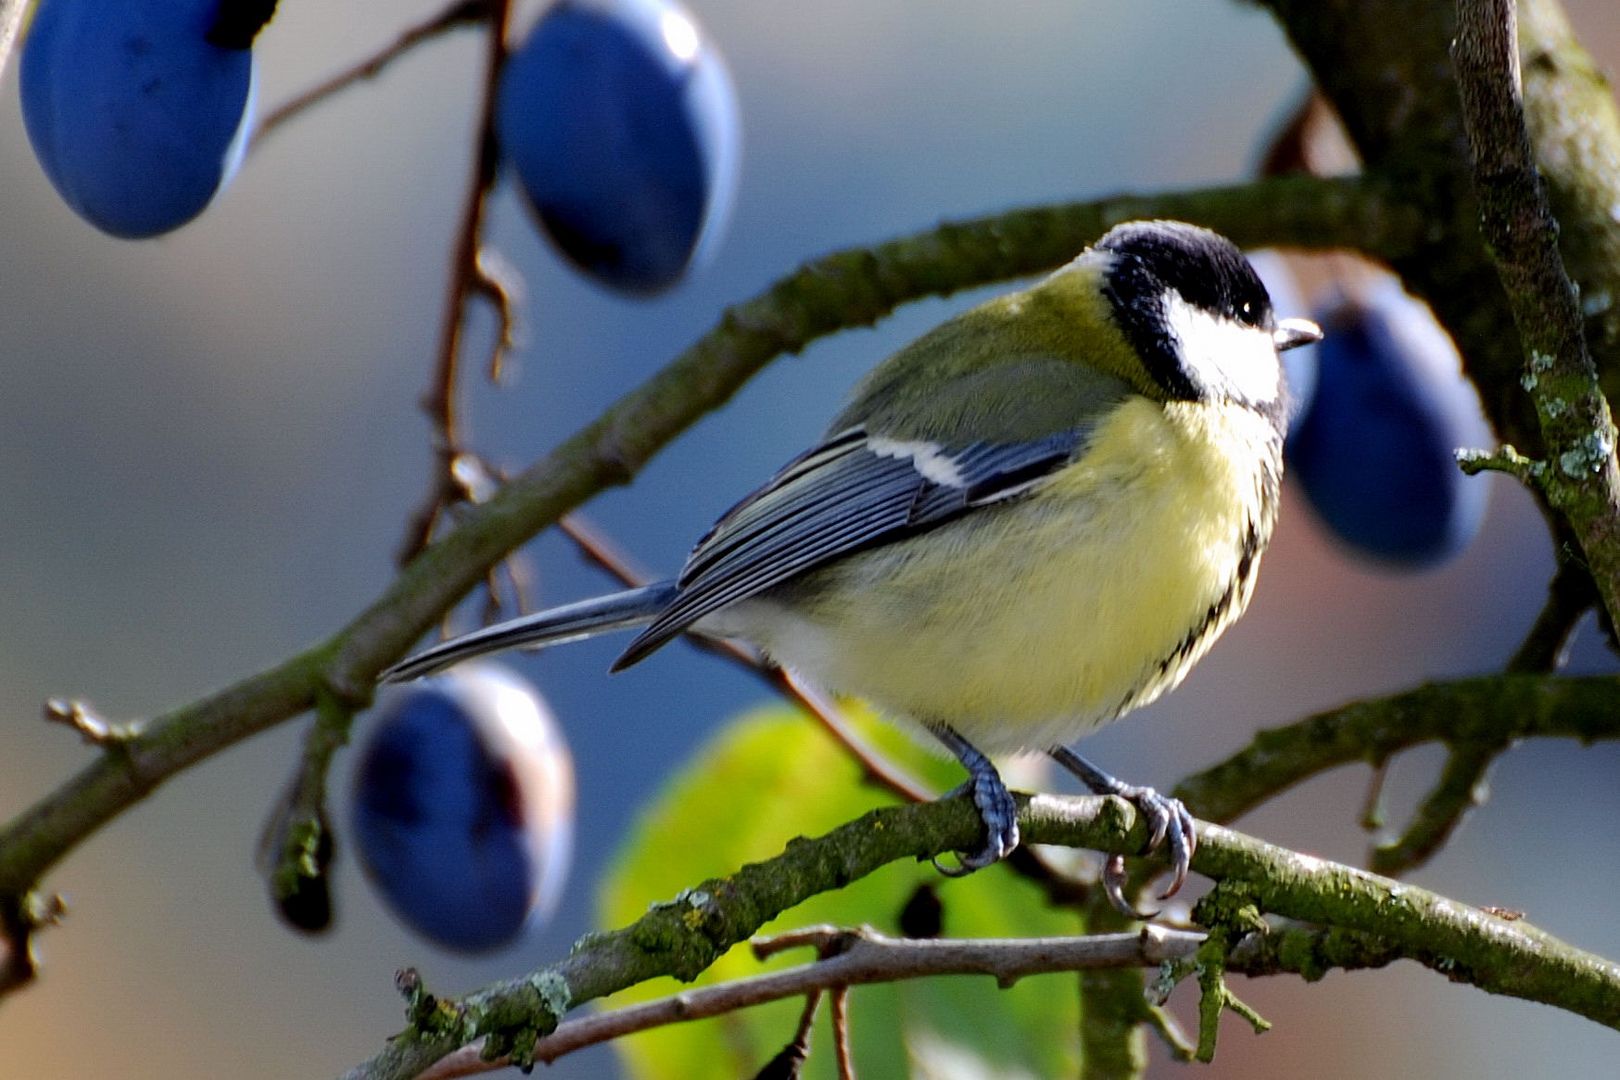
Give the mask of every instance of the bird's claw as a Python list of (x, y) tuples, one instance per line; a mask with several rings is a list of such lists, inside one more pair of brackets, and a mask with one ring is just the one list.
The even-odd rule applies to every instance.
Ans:
[[(1176, 894), (1185, 882), (1197, 843), (1194, 819), (1180, 800), (1162, 795), (1150, 787), (1119, 784), (1110, 793), (1130, 801), (1144, 817), (1150, 832), (1141, 854), (1149, 855), (1168, 843), (1171, 880), (1158, 898), (1167, 900)], [(1139, 910), (1125, 898), (1123, 891), (1126, 877), (1124, 856), (1112, 855), (1105, 864), (1102, 878), (1105, 892), (1114, 908), (1129, 917), (1143, 919), (1157, 915), (1157, 910)]]
[(977, 852), (956, 852), (957, 866), (944, 865), (937, 856), (931, 860), (936, 869), (946, 877), (961, 877), (1001, 861), (1017, 848), (1020, 838), (1015, 800), (993, 770), (987, 773), (976, 773), (971, 781), (946, 794), (947, 798), (967, 793), (971, 796), (986, 830), (986, 845)]
[[(1150, 787), (1126, 784), (1093, 765), (1067, 747), (1059, 746), (1051, 749), (1051, 756), (1096, 794), (1118, 796), (1132, 803), (1143, 816), (1150, 834), (1141, 854), (1151, 854), (1168, 842), (1171, 880), (1159, 899), (1168, 899), (1180, 890), (1186, 879), (1197, 843), (1194, 819), (1181, 800), (1162, 795)], [(1105, 892), (1114, 908), (1129, 918), (1150, 919), (1157, 911), (1139, 911), (1124, 897), (1126, 876), (1124, 857), (1112, 854), (1105, 863), (1102, 878)]]

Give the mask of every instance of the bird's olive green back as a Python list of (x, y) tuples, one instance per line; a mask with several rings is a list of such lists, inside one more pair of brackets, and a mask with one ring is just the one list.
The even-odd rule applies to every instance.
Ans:
[(1101, 286), (1104, 259), (1090, 252), (1031, 288), (992, 299), (948, 321), (885, 360), (856, 385), (851, 402), (833, 421), (828, 434), (865, 424), (874, 434), (903, 439), (927, 439), (955, 445), (970, 441), (1014, 442), (1087, 426), (1133, 392), (1159, 400), (1164, 399), (1112, 319)]

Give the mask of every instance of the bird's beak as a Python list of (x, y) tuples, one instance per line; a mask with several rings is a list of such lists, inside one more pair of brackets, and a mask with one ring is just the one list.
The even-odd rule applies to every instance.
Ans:
[(1321, 329), (1315, 322), (1300, 318), (1288, 318), (1279, 321), (1273, 333), (1274, 347), (1280, 352), (1320, 341), (1324, 335)]

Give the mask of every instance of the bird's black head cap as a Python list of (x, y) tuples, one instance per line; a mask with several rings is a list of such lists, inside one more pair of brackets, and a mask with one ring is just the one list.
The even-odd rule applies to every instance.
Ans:
[(1217, 233), (1179, 221), (1136, 221), (1114, 227), (1094, 247), (1113, 256), (1103, 287), (1118, 324), (1147, 367), (1149, 375), (1174, 399), (1196, 400), (1199, 390), (1185, 369), (1186, 358), (1178, 352), (1178, 342), (1169, 325), (1168, 304), (1174, 294), (1189, 305), (1224, 319), (1269, 332), (1275, 323), (1269, 295), (1252, 266), (1235, 244)]

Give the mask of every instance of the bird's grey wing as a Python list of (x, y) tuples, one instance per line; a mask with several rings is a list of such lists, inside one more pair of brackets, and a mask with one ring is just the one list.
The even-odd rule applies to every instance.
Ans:
[(732, 508), (696, 546), (678, 580), (678, 591), (672, 602), (630, 645), (615, 664), (615, 670), (635, 663), (702, 617), (726, 605), (750, 597), (838, 557), (915, 534), (938, 525), (971, 508), (1019, 494), (1076, 456), (1086, 435), (1086, 429), (1059, 431), (1034, 440), (1005, 443), (971, 443), (953, 448), (932, 442), (889, 439), (855, 428), (838, 433), (784, 467), (772, 480)]

